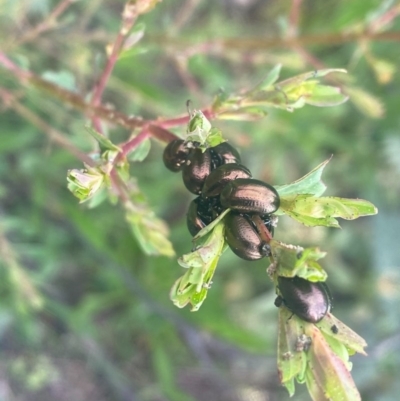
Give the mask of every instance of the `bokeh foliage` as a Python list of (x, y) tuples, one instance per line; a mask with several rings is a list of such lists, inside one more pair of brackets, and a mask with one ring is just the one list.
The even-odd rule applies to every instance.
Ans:
[[(52, 95), (22, 81), (1, 66), (0, 82), (2, 102), (0, 156), (0, 265), (2, 302), (0, 306), (1, 382), (4, 400), (219, 400), (285, 400), (289, 397), (279, 384), (276, 369), (277, 311), (273, 304), (274, 290), (265, 273), (265, 262), (245, 262), (225, 251), (204, 306), (195, 314), (175, 308), (168, 298), (170, 287), (182, 271), (174, 258), (145, 256), (126, 225), (124, 209), (106, 202), (93, 210), (79, 204), (66, 188), (65, 171), (83, 166), (81, 160), (55, 135), (54, 130), (83, 153), (92, 151), (96, 143), (86, 130), (87, 118)], [(397, 243), (399, 238), (400, 144), (398, 106), (400, 55), (396, 36), (381, 39), (385, 33), (400, 33), (399, 6), (393, 1), (370, 0), (340, 1), (229, 1), (221, 2), (165, 0), (137, 20), (132, 41), (141, 40), (123, 54), (110, 77), (102, 100), (121, 112), (151, 119), (184, 116), (189, 97), (197, 109), (210, 105), (221, 87), (228, 93), (254, 88), (276, 64), (282, 64), (281, 79), (320, 68), (346, 68), (348, 75), (333, 78), (351, 98), (349, 102), (329, 109), (307, 106), (293, 112), (271, 108), (264, 119), (248, 123), (221, 121), (214, 123), (240, 152), (254, 177), (277, 184), (291, 183), (333, 155), (323, 174), (328, 196), (371, 199), (380, 210), (377, 216), (341, 223), (343, 229), (306, 227), (281, 216), (275, 237), (287, 243), (319, 247), (328, 253), (323, 260), (334, 300), (334, 314), (367, 339), (369, 357), (353, 357), (353, 375), (365, 401), (396, 400), (399, 392), (400, 251)], [(114, 40), (119, 28), (124, 1), (0, 1), (0, 49), (15, 63), (86, 98), (104, 67), (106, 46)], [(185, 212), (191, 199), (178, 175), (170, 174), (161, 163), (162, 143), (152, 139), (149, 157), (142, 163), (132, 163), (131, 171), (154, 213), (169, 224), (171, 240), (178, 255), (188, 252), (192, 241), (185, 226)], [(34, 31), (60, 3), (68, 5), (54, 24), (41, 32)], [(117, 125), (107, 125), (108, 134), (115, 144), (127, 140), (131, 132)], [(298, 386), (295, 399), (309, 399), (305, 389)], [(173, 129), (180, 136), (185, 125)], [(48, 125), (37, 124), (37, 116)]]

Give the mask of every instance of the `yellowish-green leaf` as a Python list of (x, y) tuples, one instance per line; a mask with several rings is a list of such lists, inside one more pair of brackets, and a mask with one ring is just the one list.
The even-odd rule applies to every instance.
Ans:
[(318, 225), (334, 227), (339, 227), (336, 217), (348, 220), (352, 220), (364, 216), (373, 215), (377, 213), (376, 207), (368, 201), (360, 199), (350, 199), (335, 197), (317, 197), (306, 194), (301, 194), (290, 198), (288, 197), (281, 199), (281, 205), (280, 209), (293, 218), (307, 226), (316, 226)]
[(281, 199), (288, 198), (290, 199), (293, 195), (304, 194), (309, 194), (313, 195), (317, 197), (322, 195), (326, 189), (326, 185), (321, 180), (322, 173), (325, 167), (329, 162), (332, 158), (329, 158), (316, 167), (310, 172), (304, 176), (290, 184), (279, 186), (275, 186), (275, 188), (278, 192)]
[(214, 227), (214, 228), (202, 245), (198, 246), (195, 250), (188, 254), (183, 255), (178, 261), (181, 266), (188, 269), (186, 273), (176, 281), (171, 290), (170, 294), (170, 298), (175, 305), (181, 308), (189, 304), (192, 306), (191, 311), (196, 311), (200, 308), (206, 297), (212, 283), (212, 279), (220, 257), (224, 250), (224, 224), (221, 222)]
[(128, 156), (128, 160), (132, 162), (140, 162), (144, 160), (146, 158), (150, 151), (151, 147), (151, 142), (149, 138), (147, 138), (138, 145), (134, 150), (130, 152)]
[(303, 333), (302, 325), (305, 324), (295, 316), (285, 307), (279, 307), (278, 334), (278, 351), (277, 360), (278, 372), (281, 383), (286, 387), (291, 397), (294, 393), (294, 379), (299, 376), (300, 377), (304, 376), (307, 362), (306, 356), (303, 351), (296, 347), (297, 342)]
[(330, 338), (334, 338), (344, 344), (344, 346), (349, 350), (350, 356), (356, 352), (361, 354), (366, 355), (364, 348), (368, 346), (365, 340), (347, 326), (334, 316), (329, 313), (324, 317), (324, 319), (317, 323), (317, 327), (321, 330), (328, 343)]
[(172, 245), (168, 238), (167, 239), (169, 232), (168, 227), (165, 222), (157, 217), (154, 212), (147, 208), (147, 205), (142, 203), (139, 208), (133, 207), (130, 205), (125, 205), (126, 209), (126, 219), (130, 225), (132, 231), (143, 251), (149, 255), (165, 255), (163, 256), (171, 257), (175, 255)]
[(101, 169), (96, 167), (91, 167), (85, 164), (85, 169), (80, 170), (76, 169), (69, 170), (67, 176), (68, 188), (80, 201), (82, 203), (92, 198), (100, 189), (105, 181), (105, 177), (104, 173)]
[(305, 334), (311, 338), (312, 344), (308, 353), (308, 365), (306, 373), (306, 383), (312, 398), (317, 401), (361, 401), (361, 397), (349, 372), (345, 364), (341, 359), (332, 349), (326, 341), (323, 335), (315, 325), (308, 324), (303, 326)]
[(280, 276), (289, 277), (298, 276), (313, 282), (320, 281), (325, 281), (327, 277), (325, 270), (321, 267), (317, 261), (325, 256), (327, 252), (323, 252), (317, 248), (308, 248), (304, 249), (300, 247), (296, 247), (292, 245), (288, 245), (273, 239), (270, 243), (271, 250), (274, 260), (273, 271), (269, 271), (269, 274), (274, 277)]

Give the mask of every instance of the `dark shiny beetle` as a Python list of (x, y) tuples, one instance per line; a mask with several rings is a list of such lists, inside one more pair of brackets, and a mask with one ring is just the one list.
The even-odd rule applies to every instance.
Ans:
[(227, 183), (236, 179), (241, 178), (251, 178), (251, 172), (244, 166), (239, 164), (229, 163), (220, 166), (211, 172), (209, 176), (206, 179), (202, 191), (202, 196), (207, 197), (218, 196)]
[(296, 276), (291, 278), (283, 277), (278, 277), (278, 287), (281, 295), (276, 298), (275, 303), (276, 306), (281, 306), (282, 303), (296, 315), (307, 322), (316, 323), (323, 319), (324, 316), (330, 311), (331, 305), (331, 299), (328, 288), (324, 282), (312, 282)]
[(204, 182), (210, 173), (212, 168), (211, 161), (211, 154), (208, 149), (204, 152), (198, 148), (194, 148), (190, 153), (186, 163), (183, 167), (182, 172), (182, 176), (184, 184), (189, 191), (195, 194), (200, 194), (202, 190)]
[(280, 199), (278, 194), (274, 187), (261, 181), (249, 178), (238, 178), (237, 180), (231, 181), (225, 186), (221, 192), (221, 204), (225, 207), (237, 211), (245, 213), (253, 213), (263, 215), (274, 213), (279, 207), (280, 203)]
[(262, 240), (259, 235), (248, 216), (231, 212), (225, 217), (225, 238), (232, 251), (238, 256), (243, 259), (251, 261), (260, 259), (270, 254), (270, 246)]
[(219, 198), (208, 198), (206, 199), (199, 196), (190, 203), (189, 208), (187, 215), (187, 226), (189, 231), (192, 236), (194, 236), (203, 228), (209, 224), (221, 213), (223, 209), (219, 202)]
[(241, 159), (239, 154), (237, 150), (228, 143), (224, 142), (214, 147), (210, 148), (210, 151), (212, 156), (213, 168), (215, 168), (224, 164), (234, 163), (239, 164), (241, 163)]
[(180, 171), (187, 160), (189, 152), (189, 149), (185, 145), (183, 140), (178, 139), (170, 142), (168, 144), (165, 148), (163, 154), (163, 161), (165, 166), (171, 171), (176, 172)]

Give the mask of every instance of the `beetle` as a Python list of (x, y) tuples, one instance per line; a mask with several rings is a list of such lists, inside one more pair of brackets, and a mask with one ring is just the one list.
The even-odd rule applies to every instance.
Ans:
[(186, 162), (189, 154), (189, 150), (186, 146), (184, 140), (179, 139), (169, 142), (165, 148), (163, 154), (163, 161), (166, 168), (173, 172), (177, 172), (181, 170)]
[(330, 311), (332, 302), (328, 287), (324, 282), (312, 282), (297, 276), (293, 277), (286, 277), (278, 276), (278, 287), (280, 294), (275, 300), (275, 305), (279, 307), (283, 304), (296, 315), (303, 320), (312, 323), (317, 323)]
[(210, 221), (209, 221), (203, 217), (198, 214), (199, 207), (198, 202), (199, 198), (195, 198), (190, 204), (188, 209), (187, 218), (187, 227), (191, 235), (194, 236), (203, 228), (208, 225)]
[(202, 196), (207, 197), (218, 196), (222, 190), (228, 182), (240, 178), (251, 178), (251, 173), (248, 168), (242, 165), (233, 163), (229, 163), (220, 166), (211, 172), (205, 180), (204, 185), (202, 191)]
[(199, 196), (190, 203), (187, 215), (187, 226), (189, 231), (192, 236), (194, 236), (203, 228), (209, 224), (221, 213), (223, 209), (219, 202), (219, 197), (205, 198)]
[(274, 213), (280, 206), (280, 199), (278, 193), (274, 187), (262, 181), (250, 178), (239, 178), (229, 182), (223, 189), (220, 194), (221, 200), (221, 204), (225, 207), (237, 211), (245, 213), (253, 213), (263, 215)]
[(210, 173), (212, 168), (211, 161), (211, 154), (209, 148), (203, 152), (200, 148), (195, 148), (191, 150), (191, 151), (185, 165), (183, 167), (182, 172), (182, 176), (184, 184), (189, 191), (195, 194), (200, 194), (202, 190), (204, 182)]
[(213, 168), (215, 168), (221, 165), (226, 164), (234, 163), (239, 164), (241, 163), (241, 159), (239, 154), (237, 150), (227, 142), (223, 142), (218, 145), (214, 147), (210, 148), (210, 151), (212, 156)]
[(250, 261), (257, 260), (270, 255), (270, 248), (268, 244), (261, 239), (256, 229), (253, 225), (249, 217), (249, 216), (232, 212), (230, 212), (225, 218), (225, 238), (229, 246), (234, 253), (241, 258)]

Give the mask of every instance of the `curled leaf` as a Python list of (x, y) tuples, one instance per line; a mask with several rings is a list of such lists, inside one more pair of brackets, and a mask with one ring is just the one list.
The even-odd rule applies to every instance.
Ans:
[(212, 127), (210, 122), (200, 110), (194, 110), (191, 114), (191, 118), (188, 124), (187, 129), (187, 134), (186, 141), (191, 141), (199, 143), (199, 147), (204, 151), (209, 147), (214, 147), (226, 140), (222, 137), (222, 132), (218, 128)]
[(221, 118), (226, 119), (244, 119), (253, 120), (265, 114), (268, 107), (275, 107), (291, 111), (295, 109), (303, 107), (307, 104), (320, 107), (335, 106), (344, 102), (348, 99), (347, 95), (341, 92), (341, 88), (331, 86), (321, 85), (318, 79), (332, 72), (346, 72), (345, 70), (339, 69), (328, 69), (310, 72), (290, 78), (275, 84), (280, 72), (280, 66), (276, 66), (268, 75), (265, 80), (252, 89), (242, 94), (229, 96), (225, 95), (221, 95), (216, 98), (211, 109)]
[(298, 276), (310, 281), (325, 281), (327, 277), (326, 273), (317, 261), (325, 256), (326, 252), (319, 251), (319, 248), (303, 248), (285, 244), (276, 240), (272, 240), (270, 243), (271, 250), (274, 262), (268, 272), (271, 277), (281, 276), (288, 277)]
[(340, 227), (336, 217), (348, 220), (353, 220), (363, 216), (373, 215), (377, 213), (377, 209), (371, 202), (361, 199), (350, 199), (335, 197), (317, 197), (306, 194), (301, 194), (290, 198), (281, 199), (281, 210), (296, 220), (307, 226), (319, 226)]
[(68, 185), (68, 189), (80, 200), (80, 203), (84, 202), (92, 198), (102, 186), (105, 180), (105, 176), (103, 171), (100, 168), (92, 167), (85, 165), (85, 169), (80, 170), (76, 169), (69, 170), (67, 176)]
[[(349, 371), (351, 367), (349, 360), (348, 343), (352, 342), (356, 343), (354, 333), (336, 318), (329, 314), (324, 317), (317, 325), (303, 321), (284, 306), (279, 308), (278, 345), (278, 369), (281, 382), (288, 390), (290, 395), (294, 395), (294, 381), (301, 383), (306, 382), (310, 395), (314, 401), (355, 401), (360, 400), (360, 396)], [(335, 339), (321, 329), (326, 329), (333, 321), (339, 328)], [(359, 337), (356, 342), (365, 344), (364, 340)], [(338, 336), (340, 329), (344, 329), (342, 336)]]
[(186, 273), (176, 281), (171, 290), (170, 294), (170, 298), (175, 305), (181, 308), (190, 303), (192, 306), (191, 311), (197, 311), (205, 300), (209, 288), (211, 287), (212, 279), (220, 257), (224, 250), (224, 224), (221, 222), (214, 227), (214, 228), (202, 245), (198, 246), (195, 250), (188, 254), (183, 255), (178, 261), (181, 266), (188, 269)]

